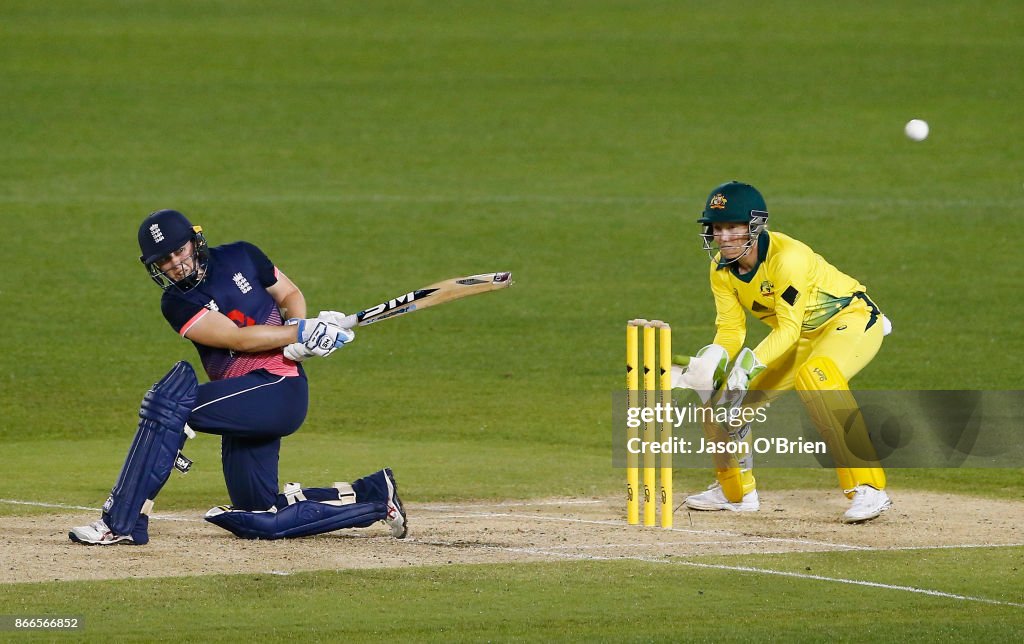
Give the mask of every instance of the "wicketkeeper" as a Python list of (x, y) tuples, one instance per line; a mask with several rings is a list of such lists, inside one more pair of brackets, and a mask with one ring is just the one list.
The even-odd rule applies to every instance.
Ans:
[(245, 241), (209, 248), (201, 230), (176, 210), (159, 210), (146, 217), (138, 231), (142, 263), (163, 291), (161, 310), (175, 332), (194, 343), (210, 381), (201, 385), (188, 362), (180, 362), (146, 393), (140, 409), (140, 421), (124, 466), (97, 522), (70, 530), (71, 541), (86, 544), (146, 544), (152, 503), (175, 467), (184, 471), (192, 464), (180, 452), (192, 430), (221, 436), (223, 473), (231, 504), (211, 509), (204, 518), (242, 538), (271, 539), (305, 536), (384, 521), (399, 540), (407, 535), (406, 516), (391, 469), (384, 469), (350, 483), (336, 483), (330, 488), (306, 488), (291, 482), (279, 493), (278, 458), (282, 438), (300, 429), (308, 408), (308, 384), (301, 362), (310, 357), (326, 357), (354, 339), (354, 332), (340, 325), (343, 313), (328, 311), (308, 320), (304, 295), (257, 247)]
[[(849, 524), (873, 519), (890, 507), (884, 471), (878, 463), (848, 382), (875, 357), (890, 326), (858, 280), (844, 274), (803, 243), (787, 235), (767, 230), (768, 213), (764, 198), (752, 185), (733, 181), (715, 188), (707, 199), (701, 218), (703, 245), (712, 260), (709, 273), (716, 309), (716, 334), (712, 343), (698, 351), (685, 368), (673, 366), (673, 386), (695, 389), (705, 403), (725, 405), (733, 409), (765, 403), (785, 390), (796, 389), (829, 448), (842, 490), (852, 502), (842, 519)], [(753, 470), (751, 426), (723, 427), (710, 423), (705, 427), (709, 437), (745, 442), (748, 448), (741, 457), (723, 455), (715, 460), (716, 480), (705, 492), (687, 497), (684, 505), (693, 510), (757, 511), (760, 505)], [(772, 331), (753, 349), (744, 347), (747, 311), (770, 327)]]

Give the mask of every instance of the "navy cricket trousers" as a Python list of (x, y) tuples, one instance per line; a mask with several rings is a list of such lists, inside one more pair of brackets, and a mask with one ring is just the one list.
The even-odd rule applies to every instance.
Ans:
[(243, 376), (208, 382), (199, 386), (196, 405), (187, 422), (195, 431), (222, 436), (222, 464), (225, 481), (232, 506), (238, 509), (251, 511), (268, 509), (275, 504), (279, 488), (278, 471), (281, 438), (297, 431), (306, 417), (308, 405), (308, 382), (300, 368), (300, 375), (291, 377), (275, 375), (263, 370), (257, 370)]

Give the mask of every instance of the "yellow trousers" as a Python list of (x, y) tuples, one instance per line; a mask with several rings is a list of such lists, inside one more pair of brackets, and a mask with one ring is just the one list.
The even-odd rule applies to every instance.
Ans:
[[(759, 406), (789, 390), (793, 390), (801, 369), (811, 361), (814, 365), (829, 364), (821, 358), (829, 360), (838, 371), (831, 380), (831, 386), (848, 390), (848, 382), (874, 358), (881, 346), (884, 334), (882, 318), (877, 308), (864, 296), (860, 296), (815, 331), (803, 334), (793, 347), (758, 376), (744, 401), (744, 406)], [(737, 502), (756, 487), (752, 471), (752, 458), (745, 463), (732, 461), (732, 467), (716, 466), (718, 479), (729, 501)], [(882, 490), (886, 484), (884, 470), (879, 465), (871, 467), (835, 467), (843, 492), (851, 498), (856, 485), (866, 484)], [(827, 426), (835, 421), (810, 402), (804, 391), (801, 396), (820, 431), (825, 435), (831, 432), (833, 437), (845, 438), (844, 427)], [(868, 441), (865, 428), (861, 427), (859, 441)], [(846, 394), (850, 405), (857, 405), (851, 394)], [(752, 441), (749, 431), (741, 440)]]
[[(825, 357), (832, 360), (848, 382), (871, 361), (880, 349), (883, 339), (883, 322), (876, 309), (863, 299), (857, 298), (817, 330), (802, 335), (793, 347), (758, 376), (748, 397), (748, 401), (766, 400), (775, 397), (781, 392), (793, 389), (797, 372), (806, 362), (816, 357)], [(763, 392), (760, 397), (754, 392)]]

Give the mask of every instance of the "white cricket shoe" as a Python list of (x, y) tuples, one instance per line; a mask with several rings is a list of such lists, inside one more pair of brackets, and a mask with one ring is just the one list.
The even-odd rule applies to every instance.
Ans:
[(845, 523), (855, 523), (867, 521), (876, 518), (884, 511), (891, 507), (892, 503), (886, 492), (865, 484), (854, 487), (854, 494), (850, 508), (845, 513), (842, 520)]
[(404, 539), (408, 533), (408, 523), (406, 513), (397, 492), (397, 483), (390, 468), (384, 469), (384, 477), (388, 488), (387, 509), (387, 518), (383, 521), (390, 528), (392, 536), (398, 539)]
[(702, 493), (686, 497), (683, 504), (689, 509), (705, 511), (724, 510), (736, 512), (751, 512), (758, 511), (760, 506), (758, 492), (754, 490), (744, 495), (741, 501), (737, 503), (731, 502), (726, 498), (719, 482), (715, 481)]
[(134, 545), (134, 541), (131, 536), (125, 535), (114, 535), (102, 519), (89, 525), (76, 527), (72, 528), (69, 532), (69, 537), (71, 541), (88, 545), (114, 545), (119, 544)]

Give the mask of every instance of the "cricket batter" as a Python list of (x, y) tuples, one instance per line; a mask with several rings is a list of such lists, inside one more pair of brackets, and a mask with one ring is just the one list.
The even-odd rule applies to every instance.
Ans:
[[(751, 185), (734, 181), (715, 188), (708, 197), (701, 218), (703, 245), (711, 258), (710, 282), (716, 308), (716, 333), (713, 343), (701, 349), (684, 370), (674, 366), (675, 385), (697, 390), (706, 402), (725, 380), (720, 402), (730, 406), (762, 404), (785, 390), (796, 389), (832, 454), (841, 488), (852, 502), (842, 519), (849, 524), (874, 519), (891, 506), (884, 472), (878, 463), (848, 383), (877, 354), (889, 324), (858, 281), (838, 270), (806, 245), (788, 235), (767, 230), (768, 213), (764, 197)], [(694, 510), (758, 511), (759, 501), (753, 471), (752, 449), (741, 455), (716, 459), (716, 480), (705, 492), (687, 497), (684, 505)], [(769, 334), (753, 349), (744, 347), (747, 311), (772, 328)], [(750, 424), (727, 432), (732, 440), (751, 443)]]
[(308, 384), (301, 362), (310, 357), (326, 357), (354, 339), (354, 332), (338, 324), (345, 314), (328, 311), (306, 320), (306, 299), (296, 285), (253, 244), (240, 242), (209, 248), (200, 227), (175, 210), (159, 210), (146, 217), (137, 231), (142, 263), (163, 292), (160, 308), (171, 327), (194, 344), (210, 381), (200, 385), (190, 364), (181, 361), (147, 393), (140, 408), (138, 429), (121, 472), (97, 522), (70, 530), (70, 540), (88, 545), (145, 544), (149, 541), (148, 525), (153, 502), (174, 467), (185, 472), (192, 463), (180, 453), (192, 430), (221, 436), (223, 473), (231, 504), (211, 509), (204, 518), (244, 539), (272, 539), (304, 536), (384, 521), (396, 539), (407, 536), (406, 516), (391, 469), (385, 469), (350, 483), (336, 483), (330, 488), (304, 488), (291, 482), (279, 494), (278, 463), (281, 439), (299, 429), (308, 411)]

